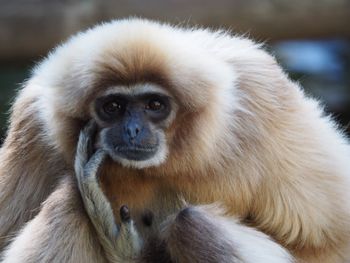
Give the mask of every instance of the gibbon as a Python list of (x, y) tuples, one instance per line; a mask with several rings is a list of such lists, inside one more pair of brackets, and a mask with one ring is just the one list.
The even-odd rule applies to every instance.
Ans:
[(37, 66), (19, 94), (13, 106), (8, 134), (0, 151), (0, 246), (2, 250), (2, 262), (279, 262), (335, 263), (348, 261), (350, 245), (349, 142), (315, 99), (305, 96), (301, 88), (287, 77), (273, 57), (252, 41), (226, 32), (195, 28), (183, 28), (141, 19), (125, 19), (103, 24), (75, 36), (57, 48)]

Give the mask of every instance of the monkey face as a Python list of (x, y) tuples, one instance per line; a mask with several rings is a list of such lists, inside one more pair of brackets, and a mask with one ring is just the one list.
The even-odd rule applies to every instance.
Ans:
[(93, 116), (100, 125), (101, 129), (99, 136), (99, 140), (102, 148), (105, 149), (112, 159), (126, 166), (137, 168), (141, 168), (158, 165), (166, 159), (167, 151), (167, 147), (165, 137), (165, 131), (170, 122), (174, 112), (174, 103), (172, 97), (160, 88), (149, 84), (140, 84), (129, 88), (116, 87), (99, 96), (93, 103)]

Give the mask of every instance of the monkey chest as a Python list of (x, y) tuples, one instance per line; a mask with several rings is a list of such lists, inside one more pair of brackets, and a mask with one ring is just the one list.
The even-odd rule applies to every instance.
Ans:
[(121, 223), (120, 213), (120, 209), (123, 205), (127, 205), (130, 211), (130, 215), (134, 222), (137, 229), (142, 236), (146, 237), (158, 232), (160, 229), (162, 223), (171, 215), (179, 211), (183, 205), (178, 193), (173, 189), (163, 184), (149, 180), (131, 180), (132, 177), (122, 179), (117, 177), (112, 180), (109, 177), (101, 180), (102, 187), (112, 207), (117, 223)]

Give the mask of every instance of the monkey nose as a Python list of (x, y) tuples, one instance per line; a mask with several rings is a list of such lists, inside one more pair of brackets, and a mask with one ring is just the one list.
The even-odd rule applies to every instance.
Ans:
[(141, 129), (140, 125), (134, 122), (130, 123), (129, 123), (126, 128), (126, 131), (130, 139), (135, 139), (138, 135), (140, 133)]

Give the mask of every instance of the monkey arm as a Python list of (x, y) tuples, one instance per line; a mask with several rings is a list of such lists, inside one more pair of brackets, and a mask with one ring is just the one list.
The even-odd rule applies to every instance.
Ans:
[(85, 212), (82, 208), (82, 204), (73, 177), (67, 177), (60, 185), (48, 198), (43, 204), (42, 208), (38, 215), (33, 219), (29, 221), (5, 251), (1, 262), (10, 263), (60, 263), (64, 262), (71, 263), (87, 263), (106, 262), (105, 257), (94, 230)]
[(24, 89), (20, 94), (13, 107), (13, 111), (11, 115), (9, 131), (3, 145), (0, 150), (0, 253), (14, 236), (19, 229), (29, 220), (35, 216), (39, 211), (40, 204), (47, 198), (57, 184), (59, 178), (64, 172), (64, 163), (62, 159), (45, 141), (45, 135), (42, 129), (42, 124), (38, 119), (39, 114), (35, 106), (35, 94), (29, 89)]
[[(130, 235), (133, 225), (124, 210), (124, 221), (120, 228), (115, 225), (113, 216), (110, 207), (95, 206), (98, 202), (89, 207), (97, 210), (88, 210), (84, 211), (82, 207), (92, 200), (94, 201), (99, 200), (105, 205), (109, 205), (100, 189), (94, 192), (93, 188), (97, 183), (95, 174), (84, 173), (79, 174), (84, 177), (79, 181), (79, 186), (81, 190), (88, 194), (82, 197), (90, 197), (90, 200), (84, 199), (84, 205), (81, 201), (76, 185), (71, 176), (66, 176), (57, 189), (48, 198), (43, 204), (39, 213), (31, 220), (26, 225), (17, 235), (3, 253), (1, 258), (2, 262), (17, 263), (58, 262), (86, 263), (106, 262), (106, 244), (116, 252), (113, 262), (127, 262), (118, 256), (127, 254), (127, 251), (135, 251), (125, 249), (134, 242), (130, 242)], [(102, 155), (96, 154), (92, 159), (96, 166), (92, 169), (92, 162), (84, 163), (91, 169), (84, 169), (90, 171), (96, 171), (98, 164), (97, 160), (102, 161)], [(123, 253), (119, 254), (120, 248), (124, 248)], [(113, 220), (113, 224), (107, 224), (109, 220)], [(101, 242), (101, 237), (105, 237), (105, 242)], [(96, 231), (103, 231), (104, 235), (99, 232), (96, 236)], [(88, 161), (81, 156), (81, 161)], [(89, 217), (85, 214), (89, 211)], [(94, 228), (90, 223), (94, 222)], [(119, 239), (115, 239), (116, 235)]]
[[(344, 217), (347, 212), (345, 204), (348, 202), (342, 199), (345, 195), (337, 192), (340, 188), (339, 183), (340, 178), (330, 175), (319, 176), (311, 173), (302, 178), (294, 177), (282, 178), (274, 182), (267, 180), (261, 184), (261, 188), (257, 194), (259, 197), (255, 203), (251, 215), (254, 222), (257, 226), (265, 232), (271, 234), (275, 239), (286, 247), (293, 251), (295, 257), (302, 259), (302, 262), (337, 262), (347, 262), (341, 251), (348, 251), (348, 245), (344, 240), (349, 237), (347, 235), (348, 230), (345, 225), (348, 219)], [(328, 189), (332, 189), (332, 193), (330, 194)]]
[(105, 152), (101, 150), (97, 150), (94, 154), (92, 153), (93, 143), (92, 137), (95, 132), (95, 125), (92, 121), (84, 128), (80, 134), (75, 162), (75, 172), (82, 199), (87, 213), (98, 234), (98, 237), (110, 262), (121, 262), (132, 261), (136, 259), (141, 249), (141, 240), (134, 226), (134, 223), (130, 216), (127, 206), (122, 206), (120, 211), (122, 222), (121, 226), (117, 226), (110, 204), (99, 186), (97, 175), (98, 169), (106, 156)]

